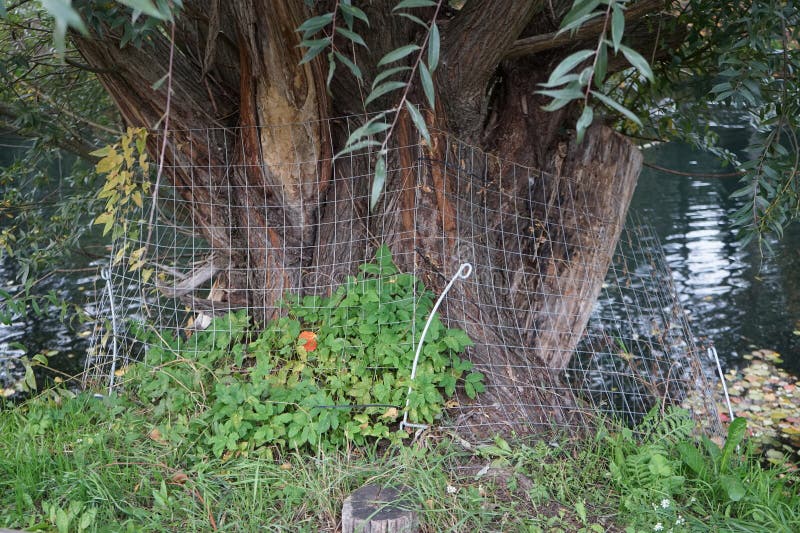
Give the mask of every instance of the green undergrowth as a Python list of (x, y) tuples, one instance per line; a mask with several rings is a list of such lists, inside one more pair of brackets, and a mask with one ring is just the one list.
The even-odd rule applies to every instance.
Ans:
[(346, 495), (367, 482), (407, 486), (408, 505), (418, 509), (423, 531), (751, 531), (792, 532), (800, 522), (800, 502), (796, 475), (778, 468), (763, 469), (757, 457), (747, 456), (742, 422), (733, 423), (727, 445), (720, 446), (708, 440), (696, 440), (686, 432), (691, 424), (684, 411), (668, 412), (665, 418), (654, 413), (636, 433), (610, 424), (592, 436), (579, 439), (553, 436), (545, 440), (497, 439), (487, 443), (469, 443), (452, 434), (429, 432), (404, 445), (351, 446), (332, 451), (275, 451), (271, 456), (247, 450), (219, 458), (198, 453), (193, 441), (177, 443), (163, 438), (153, 421), (152, 408), (123, 397), (102, 398), (51, 391), (0, 412), (0, 527), (53, 531), (336, 531), (340, 524), (340, 508)]
[(359, 276), (351, 276), (329, 296), (286, 297), (286, 314), (260, 328), (250, 328), (251, 319), (244, 310), (214, 319), (206, 329), (187, 337), (181, 332), (159, 332), (141, 325), (135, 335), (149, 347), (143, 361), (123, 370), (126, 392), (151, 408), (151, 417), (163, 439), (177, 445), (191, 440), (196, 450), (217, 458), (256, 449), (270, 454), (274, 446), (282, 450), (313, 449), (336, 450), (348, 445), (364, 445), (378, 438), (396, 442), (409, 434), (397, 428), (407, 406), (409, 422), (432, 425), (440, 418), (446, 402), (459, 389), (470, 399), (484, 390), (483, 375), (472, 370), (472, 363), (460, 356), (473, 343), (463, 330), (445, 327), (437, 315), (433, 315), (419, 359), (415, 380), (411, 380), (416, 345), (411, 340), (422, 331), (433, 305), (433, 296), (418, 279), (397, 269), (386, 246), (379, 247), (374, 261), (361, 265)]

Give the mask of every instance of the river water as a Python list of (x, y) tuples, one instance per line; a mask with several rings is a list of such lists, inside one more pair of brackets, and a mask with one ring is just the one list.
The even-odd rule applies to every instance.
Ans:
[[(693, 330), (703, 344), (714, 341), (725, 366), (734, 367), (743, 363), (742, 357), (755, 347), (775, 349), (783, 355), (783, 368), (796, 375), (800, 374), (800, 336), (792, 333), (800, 329), (800, 228), (790, 228), (781, 242), (776, 243), (774, 257), (762, 257), (755, 246), (740, 246), (733, 229), (732, 216), (743, 200), (729, 198), (737, 186), (737, 179), (704, 179), (672, 175), (646, 168), (642, 174), (630, 210), (631, 215), (651, 226), (660, 238), (684, 308), (690, 313)], [(53, 308), (43, 317), (18, 317), (10, 324), (0, 326), (0, 387), (10, 387), (20, 374), (19, 356), (48, 352), (52, 366), (67, 373), (81, 371), (90, 325), (64, 325)], [(90, 306), (102, 289), (96, 275), (79, 270), (91, 266), (89, 259), (76, 255), (70, 270), (48, 278), (38, 287), (42, 294), (52, 290), (69, 301)], [(692, 151), (684, 145), (669, 143), (646, 149), (647, 162), (689, 173), (725, 172), (713, 157)], [(726, 128), (718, 130), (724, 143), (731, 150), (744, 151), (749, 134), (745, 128)], [(0, 262), (0, 285), (11, 293), (15, 290), (15, 269), (7, 258)], [(0, 146), (1, 160), (13, 156), (13, 152)]]
[[(683, 307), (690, 313), (694, 334), (705, 344), (713, 342), (725, 364), (730, 367), (742, 365), (743, 357), (755, 348), (773, 349), (782, 355), (784, 368), (796, 375), (800, 375), (800, 336), (792, 332), (800, 330), (800, 229), (797, 224), (787, 229), (781, 241), (771, 241), (774, 255), (765, 257), (755, 243), (742, 246), (733, 227), (733, 216), (746, 199), (729, 197), (739, 187), (737, 178), (696, 178), (679, 176), (645, 168), (641, 176), (629, 212), (653, 228), (661, 240)], [(688, 173), (726, 173), (712, 156), (694, 152), (684, 145), (669, 142), (646, 150), (646, 160), (656, 165)], [(745, 128), (728, 128), (718, 130), (727, 148), (741, 153), (745, 150), (749, 134)]]

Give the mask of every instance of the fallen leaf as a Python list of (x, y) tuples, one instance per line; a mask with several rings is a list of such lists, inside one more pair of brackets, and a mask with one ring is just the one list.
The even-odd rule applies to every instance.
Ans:
[(152, 440), (158, 443), (163, 444), (165, 441), (158, 427), (154, 428), (149, 432), (147, 436)]
[(178, 471), (170, 478), (171, 482), (177, 484), (181, 485), (187, 482), (189, 478), (184, 472), (180, 471)]
[(381, 414), (381, 418), (396, 418), (398, 415), (398, 409), (394, 407), (390, 407), (382, 416)]

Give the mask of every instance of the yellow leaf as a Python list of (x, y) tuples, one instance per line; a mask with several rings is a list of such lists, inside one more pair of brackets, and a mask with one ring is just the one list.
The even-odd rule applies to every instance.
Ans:
[(141, 259), (143, 255), (147, 248), (145, 247), (141, 247), (138, 249), (134, 250), (131, 254), (131, 260), (133, 261), (137, 261)]
[(128, 246), (127, 242), (122, 248), (117, 251), (114, 257), (112, 264), (116, 265), (124, 258), (126, 250), (127, 250)]
[(112, 145), (108, 145), (91, 152), (90, 151), (90, 155), (102, 158), (108, 155), (113, 152), (114, 148)]
[(114, 216), (110, 213), (106, 212), (98, 216), (95, 220), (95, 224), (105, 224), (103, 231), (104, 236), (109, 233), (114, 223)]
[(122, 165), (123, 159), (120, 155), (115, 152), (111, 152), (108, 156), (103, 158), (97, 163), (95, 168), (97, 172), (103, 174), (108, 173), (112, 170), (117, 169)]
[(396, 418), (398, 415), (398, 409), (394, 407), (390, 407), (382, 416), (381, 414), (381, 418)]

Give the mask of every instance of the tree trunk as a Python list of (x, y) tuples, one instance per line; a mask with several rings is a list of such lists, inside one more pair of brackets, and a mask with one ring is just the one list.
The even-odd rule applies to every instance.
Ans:
[[(300, 35), (294, 31), (309, 15), (302, 1), (244, 0), (230, 3), (189, 1), (175, 28), (174, 62), (165, 177), (190, 207), (192, 223), (214, 251), (213, 261), (227, 308), (249, 307), (264, 321), (279, 312), (276, 303), (289, 291), (300, 293), (330, 289), (350, 275), (383, 243), (389, 245), (400, 268), (419, 274), (428, 287), (438, 292), (464, 261), (474, 264), (473, 279), (455, 287), (441, 311), (444, 321), (465, 329), (476, 344), (468, 356), (487, 376), (488, 388), (476, 405), (455, 414), (459, 423), (496, 430), (498, 423), (514, 428), (572, 418), (576, 401), (561, 384), (561, 376), (584, 329), (609, 264), (639, 172), (642, 157), (631, 143), (602, 125), (592, 127), (579, 146), (565, 132), (572, 110), (544, 113), (534, 89), (570, 47), (502, 61), (518, 36), (555, 31), (555, 22), (542, 22), (543, 12), (562, 13), (568, 3), (474, 0), (442, 18), (442, 67), (435, 82), (440, 104), (427, 118), (433, 134), (430, 147), (420, 143), (410, 119), (402, 113), (390, 145), (390, 172), (377, 210), (369, 211), (373, 158), (363, 155), (331, 160), (361, 119), (332, 120), (328, 117), (363, 113), (361, 96), (378, 72), (369, 70), (386, 51), (420, 39), (412, 22), (390, 16), (393, 0), (376, 0), (363, 6), (375, 29), (364, 33), (369, 48), (353, 50), (336, 40), (363, 69), (366, 86), (361, 88), (347, 72), (337, 72), (327, 94), (322, 56), (301, 66)], [(166, 73), (170, 55), (169, 34), (154, 33), (147, 49), (119, 48), (119, 35), (108, 27), (101, 38), (73, 37), (87, 63), (99, 69), (99, 76), (129, 124), (149, 127), (159, 122), (166, 109), (165, 87), (150, 89)], [(200, 309), (205, 301), (191, 292), (184, 300)], [(155, 134), (148, 145), (155, 157), (163, 140)], [(425, 101), (413, 90), (414, 102)], [(325, 1), (314, 8), (324, 13)]]

